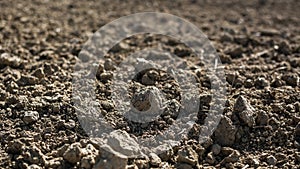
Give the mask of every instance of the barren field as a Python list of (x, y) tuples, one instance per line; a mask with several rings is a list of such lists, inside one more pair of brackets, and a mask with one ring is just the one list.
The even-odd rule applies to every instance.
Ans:
[[(203, 168), (300, 168), (300, 9), (300, 0), (273, 0), (241, 1), (235, 0), (221, 1), (200, 0), (168, 1), (120, 1), (105, 0), (97, 1), (19, 0), (13, 1), (0, 1), (0, 168), (28, 168), (32, 169), (49, 168), (121, 169), (174, 168), (184, 169)], [(151, 153), (146, 156), (129, 158), (121, 157), (103, 148), (99, 140), (90, 137), (89, 131), (85, 130), (78, 118), (73, 99), (81, 101), (79, 96), (74, 96), (72, 82), (76, 63), (85, 42), (102, 26), (121, 17), (139, 12), (160, 12), (172, 14), (184, 19), (195, 25), (205, 34), (215, 48), (224, 69), (226, 93), (224, 110), (216, 129), (210, 137), (200, 144), (199, 139), (200, 130), (209, 114), (210, 106), (219, 104), (212, 99), (211, 79), (202, 68), (204, 64), (188, 47), (177, 40), (161, 35), (144, 34), (126, 38), (112, 48), (105, 56), (105, 61), (100, 61), (95, 79), (96, 85), (96, 97), (100, 107), (99, 112), (110, 125), (116, 130), (114, 146), (124, 149), (133, 144), (131, 138), (117, 140), (118, 136), (145, 137), (156, 135), (166, 130), (175, 123), (182, 100), (180, 95), (182, 91), (178, 82), (167, 71), (148, 69), (138, 73), (130, 83), (128, 91), (134, 107), (142, 112), (152, 106), (148, 101), (157, 95), (156, 90), (162, 90), (166, 98), (167, 107), (157, 119), (145, 124), (130, 121), (117, 112), (117, 107), (111, 99), (114, 92), (111, 88), (115, 70), (124, 59), (134, 52), (142, 49), (157, 48), (170, 52), (182, 60), (195, 78), (195, 84), (201, 92), (194, 95), (200, 102), (199, 109), (196, 113), (197, 119), (189, 132), (178, 145), (165, 152), (159, 154)]]

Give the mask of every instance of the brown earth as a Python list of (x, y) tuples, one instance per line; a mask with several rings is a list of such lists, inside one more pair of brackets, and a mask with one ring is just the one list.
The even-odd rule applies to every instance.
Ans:
[[(196, 1), (112, 1), (91, 1), (83, 2), (67, 0), (62, 2), (58, 1), (23, 1), (0, 1), (0, 8), (0, 168), (162, 168), (256, 168), (260, 167), (271, 168), (300, 168), (300, 162), (300, 53), (299, 16), (300, 2), (296, 0), (277, 1), (273, 0), (245, 1)], [(100, 148), (96, 142), (88, 137), (87, 133), (81, 128), (72, 105), (72, 72), (81, 48), (88, 38), (103, 25), (120, 17), (134, 13), (152, 11), (169, 13), (185, 19), (194, 24), (205, 33), (216, 49), (225, 69), (227, 97), (223, 116), (211, 139), (199, 145), (197, 131), (206, 115), (210, 104), (210, 93), (199, 95), (202, 102), (198, 115), (198, 123), (190, 133), (187, 139), (182, 141), (182, 144), (163, 154), (150, 154), (148, 158), (137, 159), (120, 159)], [(105, 114), (107, 120), (115, 124), (115, 128), (121, 129), (137, 136), (150, 134), (154, 135), (158, 132), (167, 128), (176, 118), (176, 108), (170, 110), (168, 117), (162, 117), (157, 121), (142, 129), (139, 124), (131, 123), (113, 114), (114, 106), (110, 101), (110, 92), (109, 87), (113, 68), (108, 65), (100, 65), (101, 69), (98, 78), (98, 97), (101, 105), (101, 113)], [(117, 46), (106, 56), (117, 62), (118, 56), (124, 57), (141, 46), (145, 48), (156, 46), (161, 42), (163, 48), (190, 62), (199, 63), (193, 59), (192, 54), (187, 47), (173, 40), (165, 40), (160, 36), (144, 35), (130, 38), (122, 41), (123, 45)], [(158, 85), (165, 90), (169, 100), (176, 99), (180, 91), (174, 79), (164, 72), (156, 70), (150, 70), (137, 76), (131, 85), (132, 94), (144, 86)], [(195, 75), (203, 90), (209, 90), (206, 76), (195, 71)], [(147, 109), (148, 103), (134, 102), (141, 109)]]

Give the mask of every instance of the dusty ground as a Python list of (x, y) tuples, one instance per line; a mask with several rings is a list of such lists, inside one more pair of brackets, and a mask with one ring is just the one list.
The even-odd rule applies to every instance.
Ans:
[[(300, 65), (300, 36), (299, 1), (278, 1), (264, 0), (247, 2), (233, 1), (222, 2), (186, 1), (179, 2), (167, 1), (150, 1), (146, 3), (139, 1), (103, 1), (99, 2), (45, 1), (0, 1), (0, 116), (0, 168), (92, 168), (95, 163), (97, 168), (109, 168), (126, 166), (130, 168), (203, 168), (208, 167), (243, 168), (256, 167), (277, 168), (300, 168), (300, 91), (299, 87)], [(186, 19), (200, 28), (213, 43), (225, 67), (227, 91), (226, 107), (219, 126), (210, 140), (200, 145), (197, 141), (197, 128), (205, 117), (210, 103), (209, 94), (199, 96), (202, 101), (198, 115), (198, 125), (181, 145), (166, 153), (158, 155), (152, 154), (149, 158), (124, 160), (116, 159), (99, 148), (95, 142), (90, 140), (79, 124), (71, 102), (72, 88), (72, 73), (78, 54), (87, 38), (105, 24), (124, 15), (146, 11), (156, 11), (170, 13)], [(147, 35), (126, 40), (127, 45), (112, 50), (108, 56), (116, 61), (117, 56), (125, 57), (128, 50), (135, 50), (137, 45), (154, 46), (158, 43), (165, 43), (163, 47), (185, 59), (190, 60), (192, 54), (178, 42), (167, 43), (159, 38), (151, 38)], [(162, 87), (170, 83), (173, 90), (166, 90), (169, 99), (175, 98), (179, 91), (172, 78), (162, 72), (151, 71), (140, 75), (132, 83), (132, 92), (143, 86), (154, 85), (153, 80)], [(136, 135), (143, 135), (143, 131), (153, 134), (168, 127), (177, 116), (168, 116), (141, 130), (139, 125), (120, 120), (114, 127)], [(114, 106), (109, 101), (110, 68), (105, 65), (98, 78), (98, 94), (104, 115), (114, 111)], [(204, 91), (209, 89), (205, 76), (195, 73)], [(115, 121), (114, 117), (106, 116), (108, 120)], [(159, 80), (165, 75), (165, 80)]]

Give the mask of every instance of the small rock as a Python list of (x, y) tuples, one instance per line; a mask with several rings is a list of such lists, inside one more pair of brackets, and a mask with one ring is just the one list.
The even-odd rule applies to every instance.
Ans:
[(299, 76), (296, 74), (286, 74), (288, 75), (283, 75), (282, 78), (286, 83), (287, 85), (294, 86), (298, 86), (299, 84)]
[(232, 42), (233, 41), (233, 37), (229, 34), (227, 33), (225, 33), (221, 36), (220, 41), (223, 42)]
[(283, 54), (288, 55), (291, 53), (291, 49), (288, 43), (284, 41), (280, 43), (279, 46), (278, 51)]
[(194, 166), (198, 163), (198, 154), (191, 148), (193, 147), (188, 146), (181, 149), (178, 151), (178, 155), (177, 162), (182, 163), (180, 162), (189, 164), (191, 165)]
[(41, 169), (41, 167), (35, 164), (33, 164), (29, 166), (28, 169)]
[(97, 162), (96, 163), (93, 168), (94, 169), (125, 169), (127, 165), (127, 159), (120, 158), (116, 156), (112, 156), (109, 158), (102, 158)]
[(229, 163), (233, 163), (238, 161), (240, 156), (240, 154), (237, 150), (233, 150), (233, 152), (228, 156), (223, 159), (221, 163), (224, 164)]
[(11, 56), (10, 54), (6, 53), (2, 53), (0, 56), (0, 67), (8, 66), (17, 68), (18, 67), (24, 62), (19, 58), (15, 56)]
[(159, 74), (158, 72), (154, 70), (151, 70), (149, 71), (143, 75), (142, 80), (142, 84), (149, 85), (154, 85), (157, 80), (159, 79)]
[(300, 142), (300, 121), (296, 126), (294, 131), (294, 135), (295, 139), (299, 144)]
[(259, 110), (261, 111), (258, 111), (258, 113), (256, 121), (259, 126), (264, 126), (268, 124), (269, 117), (267, 113), (263, 110)]
[(253, 81), (250, 79), (246, 79), (244, 82), (244, 86), (247, 88), (249, 88), (253, 87)]
[(277, 159), (272, 155), (268, 156), (266, 159), (268, 164), (271, 165), (276, 165), (277, 161)]
[(92, 156), (85, 156), (87, 157), (83, 157), (81, 160), (81, 168), (89, 169), (92, 168), (92, 167), (95, 163), (95, 158)]
[(217, 143), (223, 146), (229, 146), (233, 144), (235, 140), (235, 135), (237, 131), (237, 129), (233, 124), (232, 126), (232, 121), (227, 117), (223, 117), (220, 121), (220, 122), (217, 128), (214, 133), (214, 139), (216, 142)]
[(0, 101), (5, 101), (5, 100), (7, 96), (7, 92), (5, 90), (1, 89), (0, 90)]
[(213, 144), (215, 145), (212, 145), (212, 147), (211, 151), (214, 155), (218, 155), (221, 151), (221, 146), (217, 144)]
[(114, 108), (114, 105), (108, 101), (104, 100), (105, 101), (101, 101), (100, 103), (103, 108), (104, 109), (108, 111)]
[(140, 152), (139, 146), (137, 143), (126, 131), (120, 130), (113, 130), (115, 131), (111, 132), (106, 141), (106, 144), (102, 147), (104, 147), (104, 149), (108, 150), (113, 153), (119, 156), (120, 157), (126, 156), (127, 157), (134, 156), (141, 153)]
[(170, 150), (165, 151), (160, 154), (159, 155), (160, 158), (164, 161), (168, 161), (173, 155), (174, 154), (173, 149), (168, 149)]
[(229, 50), (231, 51), (226, 52), (227, 55), (228, 53), (231, 57), (232, 58), (239, 58), (243, 56), (241, 55), (245, 52), (244, 51), (242, 47), (236, 47), (236, 48)]
[(55, 71), (51, 65), (50, 63), (45, 63), (43, 66), (43, 72), (47, 75), (52, 75)]
[(109, 50), (111, 50), (113, 52), (127, 51), (130, 50), (130, 46), (126, 43), (125, 42), (121, 42), (119, 43)]
[(17, 154), (22, 153), (20, 152), (24, 151), (25, 144), (19, 140), (13, 140), (9, 142), (7, 148), (8, 146), (7, 151), (8, 153)]
[(113, 75), (112, 73), (108, 72), (104, 72), (100, 74), (100, 80), (104, 82), (107, 82), (112, 79)]
[(112, 60), (111, 59), (107, 59), (106, 61), (105, 59), (104, 65), (104, 69), (107, 70), (115, 70), (115, 67)]
[(74, 164), (80, 161), (82, 156), (82, 152), (81, 148), (80, 143), (74, 143), (72, 144), (71, 144), (63, 155), (63, 158), (69, 162)]
[(34, 76), (40, 79), (44, 78), (45, 76), (44, 72), (42, 68), (39, 68), (35, 70), (32, 74)]
[(263, 88), (269, 86), (269, 82), (264, 78), (262, 77), (258, 77), (260, 78), (257, 78), (255, 82), (255, 86), (258, 88)]
[(228, 156), (233, 153), (234, 149), (233, 149), (229, 147), (222, 147), (221, 150), (221, 155), (224, 156)]
[(253, 127), (255, 123), (255, 112), (254, 108), (250, 105), (244, 97), (240, 95), (237, 99), (235, 103), (233, 111), (237, 113), (242, 121), (248, 125), (249, 127)]
[(161, 162), (161, 160), (155, 153), (151, 153), (149, 154), (150, 164), (156, 167), (160, 166)]
[(61, 165), (62, 167), (63, 159), (62, 157), (57, 157), (59, 158), (56, 158), (46, 161), (46, 164), (45, 164), (47, 168), (59, 168)]
[(271, 36), (280, 35), (280, 32), (279, 31), (275, 29), (270, 29), (272, 28), (268, 29), (264, 28), (264, 29), (260, 31), (261, 36)]
[(76, 124), (74, 120), (69, 120), (68, 122), (64, 123), (65, 128), (70, 129), (71, 129), (75, 128)]
[(24, 117), (23, 116), (23, 121), (27, 124), (29, 124), (35, 122), (39, 119), (39, 113), (36, 111), (26, 111)]
[(50, 50), (47, 50), (43, 51), (39, 54), (41, 60), (42, 59), (52, 59), (53, 58), (55, 54), (54, 51)]
[(232, 61), (231, 57), (227, 54), (221, 53), (223, 54), (219, 54), (221, 55), (219, 56), (222, 63), (226, 63), (230, 64)]
[(149, 165), (149, 161), (146, 159), (136, 159), (135, 161), (134, 159), (134, 164), (139, 168), (150, 168)]
[(250, 39), (246, 36), (236, 36), (235, 38), (234, 36), (234, 41), (237, 43), (242, 45), (245, 46), (248, 44), (249, 40)]
[(216, 161), (214, 156), (212, 152), (208, 153), (208, 154), (205, 161), (209, 163), (210, 164), (214, 164)]
[(190, 165), (185, 163), (177, 163), (175, 166), (176, 169), (193, 169), (193, 166)]
[(258, 167), (260, 165), (260, 161), (258, 159), (254, 158), (252, 158), (252, 165), (253, 163), (254, 167)]
[(35, 77), (30, 75), (22, 75), (20, 79), (17, 80), (17, 84), (20, 86), (33, 85), (37, 83), (38, 81), (39, 80)]
[(298, 163), (300, 163), (300, 152), (296, 152), (295, 154), (295, 158)]
[(279, 78), (277, 77), (271, 82), (271, 86), (274, 87), (280, 87), (284, 85), (285, 84), (284, 81), (283, 81)]

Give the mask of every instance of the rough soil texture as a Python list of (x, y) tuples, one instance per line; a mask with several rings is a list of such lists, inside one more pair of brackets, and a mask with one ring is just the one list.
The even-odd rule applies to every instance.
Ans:
[[(103, 168), (180, 168), (184, 169), (195, 168), (300, 168), (300, 90), (299, 86), (300, 66), (300, 2), (296, 0), (276, 1), (269, 0), (249, 1), (198, 1), (194, 0), (177, 2), (169, 1), (101, 1), (97, 2), (49, 1), (18, 1), (0, 1), (0, 8), (0, 168)], [(182, 144), (163, 154), (150, 154), (148, 158), (136, 159), (122, 159), (100, 148), (95, 140), (90, 139), (79, 123), (72, 105), (72, 71), (82, 46), (93, 33), (106, 23), (125, 15), (147, 11), (154, 11), (170, 13), (186, 19), (197, 26), (207, 35), (216, 49), (224, 66), (226, 77), (227, 97), (223, 116), (211, 139), (202, 144), (198, 143), (197, 132), (208, 112), (210, 102), (209, 81), (203, 72), (194, 72), (203, 92), (199, 96), (201, 103), (198, 115), (198, 122)], [(180, 91), (174, 79), (164, 72), (157, 70), (149, 70), (138, 75), (132, 82), (130, 91), (140, 93), (141, 87), (158, 85), (165, 92), (168, 99), (173, 101), (167, 114), (147, 126), (129, 122), (120, 117), (114, 116), (114, 106), (110, 101), (110, 93), (109, 86), (114, 66), (111, 62), (117, 62), (139, 47), (152, 47), (160, 43), (163, 48), (201, 67), (201, 62), (193, 60), (192, 53), (187, 47), (175, 41), (158, 36), (145, 35), (127, 38), (109, 52), (107, 58), (112, 59), (99, 66), (97, 94), (101, 107), (101, 113), (117, 128), (137, 136), (150, 134), (154, 135), (158, 132), (167, 128), (176, 119), (177, 101), (181, 101), (177, 96)], [(139, 102), (133, 97), (133, 102), (139, 110), (145, 110), (150, 106), (147, 101)]]

